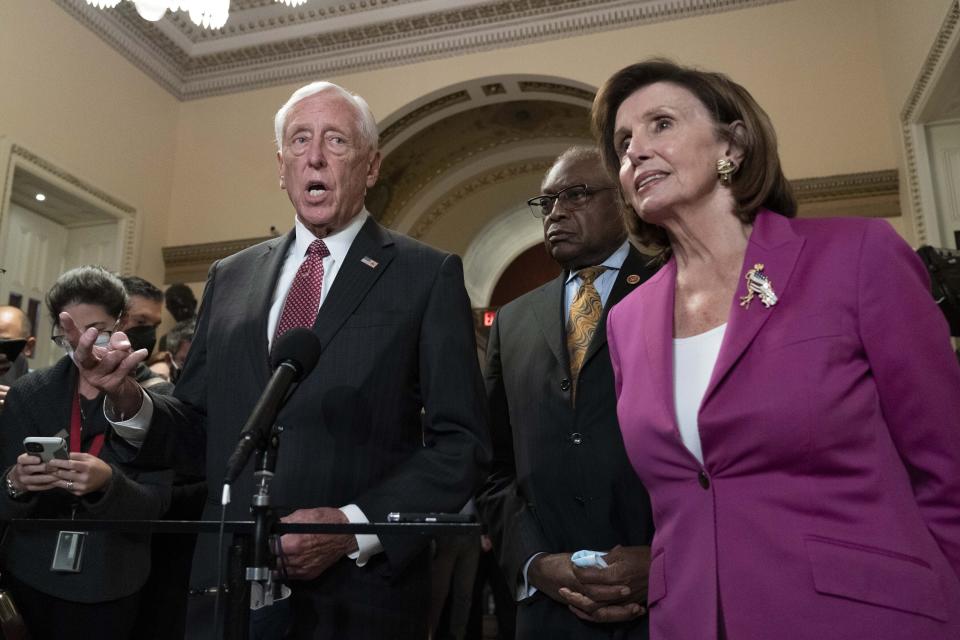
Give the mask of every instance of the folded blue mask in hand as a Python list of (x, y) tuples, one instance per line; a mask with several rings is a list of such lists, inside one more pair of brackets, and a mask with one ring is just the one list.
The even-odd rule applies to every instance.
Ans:
[(607, 554), (605, 552), (586, 550), (581, 550), (572, 554), (571, 558), (571, 562), (575, 565), (582, 568), (586, 567), (607, 568), (608, 566), (603, 557)]

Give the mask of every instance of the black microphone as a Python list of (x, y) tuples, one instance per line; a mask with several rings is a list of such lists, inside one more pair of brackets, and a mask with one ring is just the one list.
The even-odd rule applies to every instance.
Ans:
[(276, 369), (240, 433), (240, 439), (234, 452), (228, 460), (225, 481), (226, 486), (232, 484), (240, 474), (251, 454), (268, 436), (278, 413), (286, 400), (287, 393), (291, 386), (309, 373), (316, 365), (320, 357), (321, 345), (318, 337), (309, 328), (299, 327), (290, 330), (277, 338), (271, 354), (271, 365)]

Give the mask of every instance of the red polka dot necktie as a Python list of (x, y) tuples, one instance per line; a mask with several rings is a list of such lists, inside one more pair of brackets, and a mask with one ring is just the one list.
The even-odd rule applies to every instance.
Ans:
[(318, 239), (311, 243), (289, 289), (277, 327), (275, 337), (279, 337), (291, 329), (298, 327), (312, 327), (317, 316), (321, 295), (324, 275), (323, 258), (330, 255), (328, 248), (322, 240)]

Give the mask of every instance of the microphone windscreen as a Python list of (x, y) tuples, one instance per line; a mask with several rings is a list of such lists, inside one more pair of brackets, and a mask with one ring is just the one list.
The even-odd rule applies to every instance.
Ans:
[(298, 378), (306, 376), (316, 365), (319, 359), (321, 351), (320, 339), (307, 327), (298, 327), (290, 330), (277, 338), (271, 353), (271, 367), (275, 368), (285, 361), (292, 363), (298, 370), (299, 374)]

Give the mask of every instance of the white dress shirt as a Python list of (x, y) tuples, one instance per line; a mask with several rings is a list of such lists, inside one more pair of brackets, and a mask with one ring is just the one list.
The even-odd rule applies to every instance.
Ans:
[[(308, 247), (316, 238), (297, 217), (295, 221), (295, 237), (284, 259), (269, 311), (267, 334), (268, 345), (272, 346), (273, 339), (286, 297), (297, 271), (305, 258)], [(370, 213), (364, 209), (342, 229), (322, 239), (329, 250), (329, 255), (323, 258), (324, 275), (318, 311), (322, 305), (353, 242)], [(116, 433), (136, 446), (143, 444), (153, 413), (154, 407), (149, 395), (144, 393), (140, 412), (125, 421), (114, 421), (110, 419), (111, 412), (105, 402), (104, 410)], [(364, 566), (369, 558), (384, 549), (377, 535), (367, 534), (356, 534), (358, 550), (347, 556), (356, 561), (358, 566)], [(366, 523), (370, 522), (356, 504), (349, 504), (339, 508), (351, 523)]]

